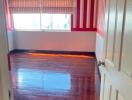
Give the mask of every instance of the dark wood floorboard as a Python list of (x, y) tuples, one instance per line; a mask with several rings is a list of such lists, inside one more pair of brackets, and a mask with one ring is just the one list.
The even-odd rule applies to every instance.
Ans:
[(80, 56), (74, 55), (75, 56), (69, 55), (60, 55), (46, 54), (26, 53), (17, 53), (19, 54), (15, 54), (11, 55), (11, 59), (12, 71), (11, 69), (12, 75), (13, 85), (15, 100), (98, 100), (99, 96), (96, 93), (96, 83), (95, 79), (96, 75), (96, 69), (95, 71), (96, 65), (96, 61), (95, 57)]

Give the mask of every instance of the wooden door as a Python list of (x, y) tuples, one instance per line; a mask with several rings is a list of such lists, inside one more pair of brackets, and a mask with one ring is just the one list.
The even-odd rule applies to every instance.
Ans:
[(100, 66), (101, 78), (101, 91), (100, 100), (132, 100), (132, 0), (106, 0), (106, 4), (105, 23), (105, 34), (104, 53), (104, 59), (105, 65)]

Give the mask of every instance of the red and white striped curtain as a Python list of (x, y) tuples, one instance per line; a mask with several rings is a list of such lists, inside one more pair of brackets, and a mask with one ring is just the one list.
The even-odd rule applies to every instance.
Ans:
[(58, 13), (56, 12), (64, 13), (62, 12), (67, 13), (72, 13), (73, 12), (75, 7), (74, 8), (75, 3), (74, 5), (74, 0), (42, 0), (42, 12), (47, 12), (45, 13), (52, 12), (50, 13), (54, 12)]
[(9, 5), (8, 0), (4, 0), (5, 5), (6, 17), (6, 25), (7, 31), (12, 31), (13, 29), (12, 16), (12, 15), (9, 10), (9, 9), (8, 5), (9, 7), (8, 3)]
[(41, 13), (39, 12), (50, 13), (73, 13), (76, 9), (76, 0), (10, 0), (9, 3), (9, 7), (11, 11), (11, 12), (18, 13), (32, 13), (36, 12)]

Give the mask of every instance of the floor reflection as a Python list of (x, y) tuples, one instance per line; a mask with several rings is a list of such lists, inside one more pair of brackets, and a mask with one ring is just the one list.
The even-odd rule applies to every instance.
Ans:
[(17, 86), (18, 87), (22, 89), (31, 88), (35, 89), (36, 87), (37, 89), (40, 88), (46, 91), (51, 92), (49, 91), (54, 92), (58, 90), (65, 91), (65, 92), (70, 90), (71, 88), (71, 77), (69, 73), (62, 73), (50, 71), (43, 71), (45, 70), (41, 71), (39, 70), (38, 72), (37, 70), (22, 68), (24, 69), (18, 69)]
[(70, 74), (66, 73), (59, 73), (51, 72), (47, 72), (45, 73), (44, 74), (44, 78), (43, 76), (44, 80), (43, 78), (44, 82), (44, 88), (48, 90), (61, 90), (59, 89), (63, 90), (68, 91), (71, 89), (71, 79)]

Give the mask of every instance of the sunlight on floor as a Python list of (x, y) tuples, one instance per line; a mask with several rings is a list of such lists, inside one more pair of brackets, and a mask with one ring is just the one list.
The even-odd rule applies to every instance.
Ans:
[(27, 53), (33, 56), (58, 56), (67, 57), (71, 57), (84, 58), (94, 58), (96, 57), (82, 55), (76, 55), (64, 54), (50, 54), (38, 53)]
[(26, 68), (24, 69), (19, 69), (18, 72), (18, 78), (17, 76), (18, 80), (17, 78), (18, 87), (21, 88), (39, 88), (43, 87), (43, 90), (45, 90), (49, 92), (52, 92), (58, 90), (65, 91), (65, 92), (70, 90), (71, 88), (71, 75), (68, 73), (64, 73), (49, 71), (39, 71), (31, 69), (26, 69)]

